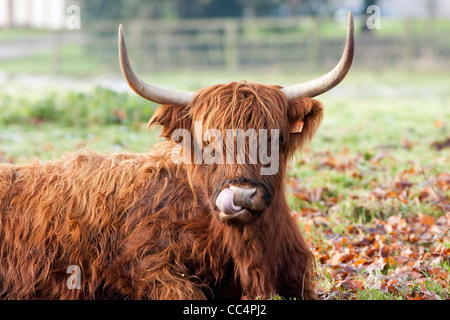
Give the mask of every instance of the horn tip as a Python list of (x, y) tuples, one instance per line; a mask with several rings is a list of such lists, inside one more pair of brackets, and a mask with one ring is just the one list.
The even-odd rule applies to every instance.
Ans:
[(118, 37), (119, 47), (121, 47), (125, 45), (124, 33), (123, 26), (124, 25), (120, 24), (118, 30)]

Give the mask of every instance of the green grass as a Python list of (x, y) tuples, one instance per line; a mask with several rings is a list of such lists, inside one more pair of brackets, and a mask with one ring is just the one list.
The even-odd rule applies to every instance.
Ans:
[(19, 73), (34, 74), (57, 74), (68, 75), (74, 77), (82, 77), (94, 74), (101, 74), (107, 72), (110, 66), (102, 64), (100, 60), (87, 53), (87, 50), (81, 46), (72, 44), (66, 44), (61, 46), (60, 51), (56, 52), (49, 47), (31, 56), (21, 57), (4, 61), (0, 61), (0, 70), (9, 73), (15, 74)]
[(17, 28), (11, 29), (4, 28), (0, 29), (0, 41), (4, 41), (22, 39), (26, 39), (33, 38), (39, 36), (44, 36), (48, 34), (48, 31), (44, 30), (25, 28)]
[(43, 124), (35, 126), (28, 125), (24, 126), (18, 125), (13, 125), (6, 127), (0, 127), (0, 158), (16, 163), (27, 163), (32, 159), (38, 159), (44, 161), (48, 161), (56, 159), (66, 152), (70, 152), (82, 148), (87, 148), (101, 152), (107, 153), (116, 152), (147, 152), (152, 144), (153, 146), (158, 140), (158, 130), (151, 130), (147, 132), (145, 123), (141, 123), (139, 129), (116, 125), (96, 126), (90, 126), (86, 128), (66, 127), (56, 126), (53, 124)]
[[(388, 176), (412, 166), (416, 167), (429, 165), (438, 170), (447, 169), (448, 149), (437, 152), (429, 147), (431, 143), (443, 139), (449, 135), (449, 128), (445, 121), (450, 118), (450, 96), (446, 91), (450, 85), (450, 79), (445, 74), (383, 73), (374, 76), (370, 73), (355, 72), (350, 74), (341, 86), (350, 93), (345, 94), (334, 91), (319, 98), (325, 104), (325, 119), (310, 147), (294, 163), (290, 175), (310, 180), (311, 186), (327, 186), (345, 191), (349, 188), (363, 184), (370, 184), (371, 177)], [(45, 93), (29, 90), (26, 95), (21, 95), (21, 88), (1, 93), (0, 106), (0, 123), (3, 132), (6, 125), (29, 125), (32, 132), (34, 124), (46, 123), (51, 138), (51, 127), (76, 127), (84, 129), (89, 126), (119, 124), (129, 128), (141, 130), (141, 123), (148, 121), (156, 105), (134, 95), (120, 94), (101, 88), (93, 89), (88, 92), (78, 92), (49, 90)], [(162, 85), (169, 84), (173, 87), (195, 90), (210, 84), (246, 79), (267, 83), (291, 84), (309, 79), (317, 74), (300, 75), (288, 74), (248, 74), (198, 73), (195, 81), (189, 72), (156, 74), (151, 77), (143, 74), (143, 79), (156, 79), (157, 83)], [(312, 152), (318, 154), (328, 151), (332, 153), (346, 152), (350, 157), (362, 153), (367, 160), (382, 152), (388, 153), (390, 157), (380, 160), (386, 162), (382, 167), (374, 167), (365, 161), (360, 161), (358, 170), (371, 175), (361, 180), (357, 180), (347, 174), (324, 169), (311, 172), (310, 165), (317, 165), (318, 156), (305, 166), (302, 162)], [(442, 127), (435, 127), (436, 120), (445, 122)], [(125, 112), (122, 118), (117, 114), (118, 109)], [(21, 155), (26, 158), (27, 151), (22, 149)], [(404, 146), (407, 141), (411, 144), (410, 150)], [(44, 134), (41, 140), (48, 140)]]
[(73, 150), (86, 146), (92, 149), (102, 151), (132, 151), (143, 152), (156, 142), (157, 131), (153, 130), (147, 132), (147, 123), (157, 105), (140, 98), (124, 93), (118, 93), (102, 88), (96, 88), (90, 92), (54, 91), (50, 90), (43, 94), (31, 93), (25, 97), (16, 93), (21, 91), (16, 88), (10, 94), (3, 94), (0, 103), (0, 151), (3, 158), (16, 162), (25, 162), (31, 158), (38, 158), (44, 160), (51, 160), (59, 157), (65, 152)]
[(129, 127), (134, 127), (143, 121), (147, 121), (153, 113), (157, 105), (136, 96), (132, 96), (125, 93), (117, 93), (110, 90), (98, 87), (89, 92), (83, 92), (61, 91), (63, 92), (49, 91), (43, 95), (38, 95), (34, 96), (30, 93), (27, 95), (20, 95), (15, 91), (11, 94), (4, 94), (0, 102), (1, 113), (0, 114), (0, 125), (27, 124), (38, 124), (42, 123), (53, 124), (59, 126), (84, 128), (90, 125), (100, 125), (114, 124), (125, 125)]

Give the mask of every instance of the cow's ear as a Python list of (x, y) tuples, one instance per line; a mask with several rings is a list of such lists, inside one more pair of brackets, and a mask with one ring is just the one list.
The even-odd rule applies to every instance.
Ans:
[(292, 146), (295, 149), (303, 146), (309, 143), (315, 134), (323, 118), (323, 107), (319, 100), (308, 98), (298, 98), (289, 102), (288, 117), (290, 126)]
[(173, 131), (177, 129), (185, 129), (190, 130), (190, 126), (192, 122), (188, 107), (184, 106), (176, 105), (162, 105), (157, 109), (148, 123), (148, 127), (153, 125), (158, 124), (162, 126), (161, 136), (170, 139)]

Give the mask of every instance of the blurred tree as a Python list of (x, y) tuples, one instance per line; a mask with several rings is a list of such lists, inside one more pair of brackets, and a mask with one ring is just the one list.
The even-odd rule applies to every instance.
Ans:
[(111, 5), (111, 2), (106, 0), (99, 0), (95, 1), (84, 1), (83, 5), (82, 14), (83, 18), (90, 20), (116, 19), (120, 18), (120, 12), (121, 8), (117, 5)]
[(146, 1), (142, 0), (117, 0), (113, 1), (101, 0), (84, 0), (83, 6), (84, 18), (91, 21), (127, 19), (139, 18), (144, 19), (166, 18), (177, 17), (177, 11), (176, 6), (180, 0), (163, 0), (165, 1), (150, 0)]
[(176, 0), (175, 2), (178, 12), (178, 16), (182, 18), (215, 17), (238, 17), (242, 15), (242, 6), (238, 0), (229, 0), (225, 1), (221, 0)]
[(83, 5), (86, 19), (93, 21), (104, 20), (130, 19), (137, 18), (145, 19), (166, 18), (196, 18), (219, 17), (262, 16), (289, 16), (303, 14), (311, 14), (315, 15), (327, 13), (329, 8), (329, 0), (217, 0), (117, 0), (113, 1), (101, 0), (84, 0)]
[(242, 6), (238, 0), (229, 0), (225, 1), (221, 0), (204, 0), (201, 2), (205, 2), (205, 17), (238, 17), (242, 15)]
[(308, 14), (316, 15), (323, 14), (329, 14), (330, 8), (330, 0), (238, 0), (242, 7), (244, 16), (290, 16)]

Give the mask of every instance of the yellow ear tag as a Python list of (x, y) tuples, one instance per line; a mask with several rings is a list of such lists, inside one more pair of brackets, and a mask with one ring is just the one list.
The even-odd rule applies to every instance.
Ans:
[(290, 132), (291, 133), (298, 133), (302, 132), (303, 127), (304, 123), (302, 120), (295, 122)]

